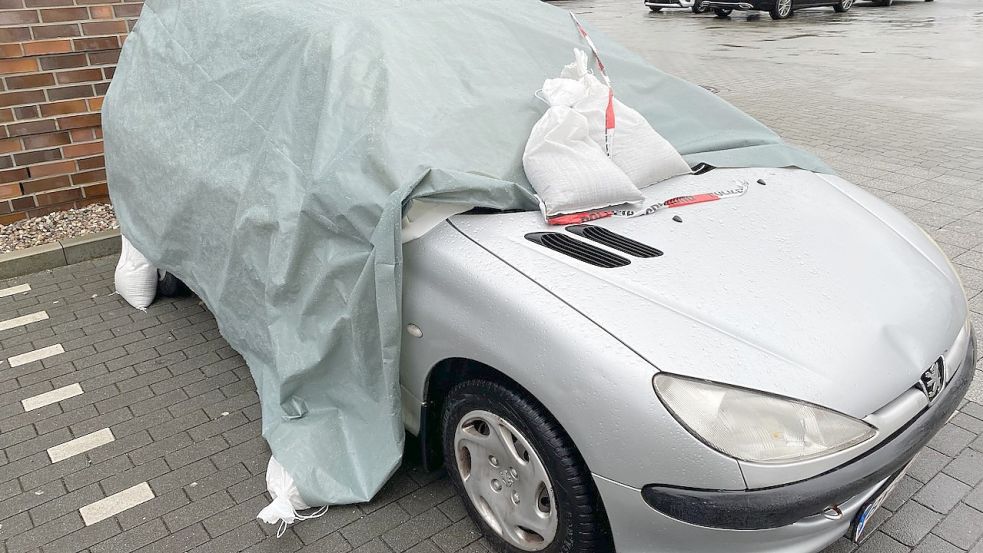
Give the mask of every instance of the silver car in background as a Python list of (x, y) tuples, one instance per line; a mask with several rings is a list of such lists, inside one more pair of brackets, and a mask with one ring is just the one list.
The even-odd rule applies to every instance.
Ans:
[(840, 178), (793, 169), (718, 169), (674, 179), (643, 190), (649, 201), (698, 194), (746, 182), (751, 186), (742, 197), (665, 210), (639, 219), (603, 219), (585, 225), (547, 227), (538, 213), (470, 213), (458, 215), (405, 246), (404, 341), (401, 377), (405, 425), (419, 440), (426, 466), (444, 465), (486, 537), (501, 551), (660, 553), (816, 553), (842, 536), (859, 539), (867, 521), (916, 454), (957, 409), (974, 375), (975, 339), (961, 282), (945, 256), (926, 234), (894, 208)]

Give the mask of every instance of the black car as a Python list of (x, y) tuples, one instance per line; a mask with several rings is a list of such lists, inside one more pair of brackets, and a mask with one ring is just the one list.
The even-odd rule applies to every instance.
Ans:
[(768, 11), (771, 17), (776, 20), (790, 17), (796, 9), (813, 7), (832, 6), (836, 12), (845, 12), (853, 6), (855, 0), (705, 0), (700, 3), (702, 8), (712, 9), (717, 16), (722, 17), (729, 16), (733, 10), (753, 10)]

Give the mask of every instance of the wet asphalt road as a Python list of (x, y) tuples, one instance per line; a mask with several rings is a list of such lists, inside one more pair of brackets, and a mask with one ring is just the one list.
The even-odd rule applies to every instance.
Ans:
[(766, 12), (734, 12), (730, 18), (717, 18), (711, 14), (695, 16), (687, 9), (669, 9), (649, 14), (639, 1), (569, 1), (553, 3), (577, 12), (606, 31), (626, 42), (657, 65), (664, 66), (665, 56), (682, 55), (694, 63), (741, 65), (743, 59), (804, 67), (834, 68), (840, 74), (812, 93), (836, 96), (845, 106), (857, 98), (874, 99), (886, 105), (975, 125), (983, 125), (983, 1), (977, 0), (940, 0), (933, 2), (900, 0), (888, 8), (858, 1), (850, 11), (839, 15), (830, 7), (798, 10), (789, 20), (773, 21)]

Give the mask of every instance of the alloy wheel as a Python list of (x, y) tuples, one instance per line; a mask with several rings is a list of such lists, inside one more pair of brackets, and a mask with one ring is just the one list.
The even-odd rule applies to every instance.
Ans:
[(792, 0), (779, 0), (778, 7), (778, 11), (781, 17), (786, 17), (790, 14), (792, 4)]
[(558, 525), (555, 498), (552, 484), (542, 461), (529, 441), (508, 421), (487, 411), (476, 410), (466, 414), (456, 428), (454, 440), (458, 468), (469, 499), (487, 524), (506, 542), (524, 551), (540, 551), (549, 546), (556, 537)]

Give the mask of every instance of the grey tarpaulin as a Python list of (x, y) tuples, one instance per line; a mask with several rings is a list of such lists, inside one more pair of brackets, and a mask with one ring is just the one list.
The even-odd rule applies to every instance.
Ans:
[[(183, 279), (212, 309), (223, 335), (245, 358), (256, 382), (263, 411), (263, 435), (310, 505), (341, 504), (369, 500), (400, 464), (403, 441), (398, 395), (401, 283), (400, 208), (412, 198), (497, 208), (537, 208), (520, 162), (529, 131), (547, 107), (533, 96), (546, 78), (556, 76), (582, 42), (566, 11), (531, 0), (148, 0), (135, 30), (129, 36), (103, 110), (109, 185), (124, 234), (154, 263)], [(596, 31), (591, 33), (601, 50), (620, 99), (641, 112), (693, 164), (704, 162), (717, 166), (795, 166), (824, 172), (821, 161), (787, 146), (762, 125), (702, 89), (663, 74)]]

